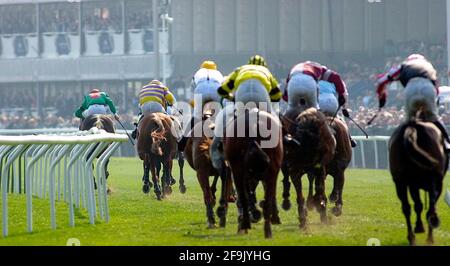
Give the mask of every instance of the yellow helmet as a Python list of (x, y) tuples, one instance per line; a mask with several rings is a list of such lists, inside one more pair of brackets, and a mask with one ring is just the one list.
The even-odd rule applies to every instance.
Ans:
[(201, 64), (201, 68), (203, 68), (213, 70), (217, 70), (217, 66), (215, 62), (213, 61), (205, 61)]
[(264, 58), (263, 57), (259, 55), (254, 55), (256, 56), (252, 56), (249, 60), (248, 64), (251, 65), (258, 65), (262, 66), (267, 67), (267, 64)]

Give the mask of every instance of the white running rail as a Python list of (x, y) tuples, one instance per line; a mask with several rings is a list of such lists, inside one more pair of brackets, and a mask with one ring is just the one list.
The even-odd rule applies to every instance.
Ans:
[[(32, 205), (32, 197), (48, 198), (50, 203), (50, 214), (51, 228), (56, 230), (56, 211), (55, 204), (56, 200), (63, 200), (69, 204), (69, 226), (75, 226), (74, 213), (74, 208), (86, 208), (89, 214), (89, 220), (91, 224), (95, 224), (95, 218), (99, 217), (107, 222), (109, 221), (109, 216), (105, 170), (105, 166), (108, 160), (121, 143), (128, 141), (128, 136), (121, 134), (111, 134), (93, 127), (90, 131), (67, 133), (63, 135), (0, 136), (0, 149), (2, 208), (2, 228), (4, 238), (8, 235), (8, 193), (20, 193), (24, 191), (26, 195), (27, 231), (32, 232), (33, 228)], [(100, 153), (101, 155), (96, 163), (96, 174), (94, 179), (92, 164), (94, 160)], [(95, 181), (97, 185), (97, 198), (94, 186)]]

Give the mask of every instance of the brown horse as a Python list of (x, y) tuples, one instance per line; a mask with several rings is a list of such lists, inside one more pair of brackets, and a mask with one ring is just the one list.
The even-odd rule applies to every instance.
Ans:
[[(328, 125), (327, 118), (315, 108), (309, 108), (302, 112), (295, 118), (283, 117), (283, 125), (286, 135), (284, 139), (286, 168), (288, 173), (291, 177), (293, 183), (296, 190), (300, 227), (302, 229), (306, 228), (307, 223), (306, 219), (307, 213), (304, 196), (303, 197), (301, 177), (306, 173), (314, 176), (315, 190), (315, 194), (313, 197), (313, 203), (320, 214), (321, 220), (324, 224), (328, 222), (326, 211), (327, 198), (325, 194), (325, 180), (327, 173), (327, 167), (333, 159), (335, 155), (336, 145), (336, 141)], [(283, 195), (286, 200), (289, 195)]]
[[(176, 140), (175, 136), (171, 133), (172, 122), (171, 118), (167, 115), (163, 113), (153, 113), (144, 115), (138, 127), (137, 146), (137, 151), (141, 160), (143, 160), (144, 173), (143, 180), (143, 192), (147, 194), (149, 192), (151, 184), (149, 178), (149, 172), (151, 171), (154, 189), (157, 199), (160, 200), (165, 197), (165, 195), (171, 193), (171, 181), (172, 161), (175, 156), (177, 149)], [(162, 164), (163, 168), (163, 175), (161, 181), (161, 188), (159, 184), (159, 175), (156, 169), (157, 164)]]
[[(345, 178), (345, 171), (351, 161), (352, 155), (352, 150), (349, 138), (348, 128), (342, 120), (338, 119), (334, 119), (331, 117), (327, 116), (327, 119), (335, 139), (336, 139), (336, 148), (334, 158), (326, 167), (326, 173), (332, 176), (334, 179), (333, 189), (329, 197), (330, 201), (335, 203), (335, 207), (332, 209), (332, 213), (336, 216), (340, 216), (342, 212), (343, 201), (342, 197)], [(288, 210), (290, 209), (289, 190), (290, 190), (289, 171), (286, 163), (282, 166), (283, 177), (283, 209)], [(313, 195), (314, 175), (308, 173), (309, 186), (309, 190), (306, 204), (307, 204), (308, 209), (312, 209), (314, 204)]]
[[(392, 135), (389, 144), (389, 150), (390, 170), (396, 187), (397, 195), (401, 202), (403, 213), (406, 219), (407, 227), (407, 238), (410, 245), (416, 245), (415, 233), (421, 233), (425, 232), (421, 217), (421, 213), (423, 209), (423, 205), (420, 198), (419, 190), (422, 189), (428, 193), (429, 201), (429, 208), (426, 215), (429, 227), (427, 242), (431, 245), (434, 241), (433, 236), (433, 229), (438, 227), (440, 223), (436, 210), (436, 204), (442, 192), (443, 179), (448, 168), (448, 156), (444, 151), (444, 140), (441, 132), (432, 122), (425, 122), (417, 118), (399, 126)], [(414, 232), (413, 232), (410, 219), (411, 209), (408, 199), (408, 190), (414, 202), (414, 207), (417, 217)]]
[[(256, 109), (252, 109), (236, 117), (232, 123), (227, 125), (234, 125), (230, 127), (227, 126), (226, 133), (223, 142), (224, 154), (227, 165), (231, 168), (233, 179), (237, 192), (238, 199), (237, 201), (239, 218), (238, 219), (238, 233), (247, 233), (251, 226), (250, 212), (252, 207), (256, 202), (256, 188), (260, 180), (263, 184), (264, 190), (264, 201), (262, 202), (264, 221), (265, 219), (264, 232), (266, 238), (272, 238), (271, 224), (280, 224), (276, 202), (276, 188), (277, 178), (281, 165), (283, 157), (282, 128), (278, 118), (269, 113)], [(275, 133), (263, 137), (261, 130), (263, 127)], [(239, 136), (235, 130), (240, 128), (244, 126), (246, 134)], [(262, 146), (265, 141), (273, 142), (275, 144), (268, 147)], [(256, 120), (252, 122), (249, 120), (249, 116), (256, 117)]]
[[(112, 116), (108, 115), (104, 115), (96, 114), (86, 117), (81, 123), (79, 129), (82, 131), (90, 130), (91, 128), (95, 127), (99, 129), (102, 129), (109, 133), (115, 133), (116, 130)], [(109, 173), (107, 169), (109, 162), (109, 158), (105, 165), (105, 176), (106, 180), (109, 176)], [(88, 159), (92, 154), (95, 149), (95, 147), (88, 156)], [(94, 185), (96, 189), (97, 185), (94, 178)], [(99, 158), (103, 152), (96, 157)], [(108, 193), (111, 191), (109, 187), (108, 189)]]
[[(226, 215), (228, 207), (228, 197), (231, 193), (232, 187), (232, 182), (230, 176), (229, 170), (224, 164), (220, 172), (214, 168), (212, 164), (209, 150), (212, 142), (212, 136), (207, 136), (203, 128), (213, 129), (214, 125), (212, 118), (213, 114), (206, 103), (204, 108), (205, 112), (202, 121), (197, 122), (193, 129), (193, 132), (202, 132), (201, 137), (191, 136), (187, 142), (184, 152), (186, 159), (190, 165), (196, 172), (197, 178), (202, 189), (204, 198), (204, 202), (206, 206), (206, 212), (208, 228), (215, 228), (215, 221), (213, 208), (215, 204), (215, 188), (218, 177), (221, 178), (222, 185), (221, 196), (219, 202), (219, 206), (217, 210), (217, 214), (220, 220), (220, 227), (225, 227), (226, 223)], [(209, 176), (214, 176), (213, 186), (210, 186)]]

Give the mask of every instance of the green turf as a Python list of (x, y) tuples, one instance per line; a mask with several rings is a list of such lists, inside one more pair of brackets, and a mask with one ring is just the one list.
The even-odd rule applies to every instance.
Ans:
[[(406, 228), (399, 201), (396, 197), (393, 184), (387, 171), (348, 170), (344, 194), (344, 212), (342, 217), (332, 219), (330, 225), (322, 225), (316, 212), (309, 212), (309, 229), (306, 233), (299, 230), (295, 201), (295, 197), (291, 194), (293, 208), (287, 212), (280, 210), (282, 225), (273, 226), (273, 240), (264, 240), (262, 222), (256, 224), (248, 235), (237, 235), (237, 221), (236, 208), (234, 204), (229, 208), (227, 228), (223, 229), (207, 229), (205, 211), (201, 191), (193, 171), (187, 166), (185, 172), (188, 191), (184, 195), (179, 193), (177, 184), (173, 194), (163, 201), (157, 201), (152, 193), (144, 195), (141, 190), (141, 162), (137, 159), (114, 158), (110, 165), (110, 184), (115, 191), (109, 197), (111, 220), (109, 224), (99, 221), (94, 226), (89, 224), (86, 210), (79, 210), (76, 214), (76, 227), (72, 228), (68, 226), (68, 206), (63, 202), (57, 202), (57, 230), (50, 229), (48, 200), (33, 199), (34, 232), (30, 234), (26, 232), (26, 222), (25, 197), (21, 195), (10, 195), (9, 207), (10, 211), (10, 235), (6, 238), (0, 239), (0, 245), (65, 245), (68, 238), (78, 238), (82, 245), (366, 245), (368, 238), (378, 238), (382, 245), (406, 245)], [(450, 209), (441, 197), (438, 207), (442, 226), (435, 232), (436, 245), (450, 245)], [(425, 245), (425, 234), (417, 237), (419, 245)], [(278, 187), (278, 203), (281, 203), (281, 178)], [(329, 177), (327, 184), (328, 194), (332, 184)], [(177, 166), (173, 175), (178, 176)], [(262, 193), (258, 193), (258, 199), (262, 199)], [(449, 187), (449, 177), (445, 187)]]

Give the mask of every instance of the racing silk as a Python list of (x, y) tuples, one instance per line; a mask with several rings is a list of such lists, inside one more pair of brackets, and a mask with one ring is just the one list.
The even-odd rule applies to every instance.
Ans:
[(192, 79), (191, 84), (191, 88), (194, 90), (197, 86), (200, 83), (204, 81), (215, 81), (219, 83), (220, 85), (223, 81), (223, 76), (220, 71), (203, 68), (202, 68), (197, 71)]
[(161, 105), (165, 107), (166, 105), (166, 101), (169, 105), (173, 105), (175, 101), (175, 97), (173, 95), (166, 86), (162, 85), (155, 84), (149, 83), (142, 88), (139, 94), (139, 102), (140, 106), (148, 102), (156, 102), (161, 104)]
[(84, 118), (82, 113), (86, 110), (92, 105), (105, 105), (109, 106), (110, 111), (114, 114), (116, 114), (116, 108), (113, 102), (107, 93), (103, 92), (96, 92), (88, 94), (84, 98), (84, 100), (80, 108), (76, 109), (75, 116), (82, 119)]
[(425, 78), (431, 81), (434, 85), (436, 89), (437, 94), (439, 94), (438, 84), (437, 79), (437, 73), (433, 65), (429, 61), (422, 57), (417, 58), (415, 57), (410, 58), (412, 59), (408, 59), (400, 65), (394, 66), (387, 72), (378, 76), (376, 84), (377, 92), (379, 99), (387, 99), (387, 94), (386, 89), (387, 85), (394, 81), (400, 81), (405, 88), (409, 81), (414, 78), (419, 77)]
[[(315, 62), (307, 61), (308, 62), (301, 63), (296, 65), (292, 68), (287, 80), (286, 84), (288, 84), (290, 79), (294, 74), (298, 73), (302, 73), (310, 76), (314, 78), (318, 82), (321, 80), (330, 82), (334, 85), (339, 96), (343, 96), (346, 97), (348, 93), (346, 86), (344, 82), (338, 73), (327, 68), (327, 67)], [(287, 89), (286, 88), (283, 97), (284, 101), (288, 101)]]
[(254, 79), (259, 80), (266, 89), (270, 97), (271, 101), (276, 102), (280, 100), (282, 95), (278, 82), (276, 79), (266, 67), (258, 65), (245, 65), (238, 68), (228, 75), (224, 80), (221, 87), (218, 90), (219, 95), (224, 98), (229, 99), (231, 98), (231, 94), (238, 88), (241, 83), (247, 80)]

